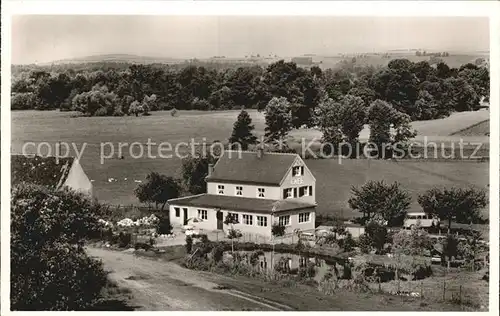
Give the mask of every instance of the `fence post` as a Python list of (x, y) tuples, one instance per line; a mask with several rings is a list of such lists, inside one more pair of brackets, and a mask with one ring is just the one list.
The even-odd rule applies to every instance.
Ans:
[(459, 302), (460, 306), (462, 303), (461, 299), (462, 295), (462, 285), (460, 285), (459, 288)]
[(446, 274), (445, 273), (445, 277), (443, 280), (443, 301), (446, 302), (446, 280), (445, 278), (446, 278)]
[(423, 300), (423, 281), (421, 281), (420, 296), (422, 302)]

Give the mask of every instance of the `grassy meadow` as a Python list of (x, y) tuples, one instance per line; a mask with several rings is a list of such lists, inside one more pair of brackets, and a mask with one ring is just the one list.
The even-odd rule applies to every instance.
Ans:
[[(143, 180), (149, 172), (154, 171), (178, 177), (181, 165), (180, 158), (165, 159), (144, 157), (136, 159), (130, 156), (129, 145), (135, 142), (146, 144), (149, 138), (152, 143), (168, 142), (174, 146), (182, 142), (190, 142), (191, 138), (198, 142), (218, 140), (225, 141), (230, 135), (238, 111), (205, 112), (195, 111), (180, 111), (178, 116), (172, 117), (169, 112), (155, 112), (150, 117), (79, 117), (75, 112), (43, 111), (13, 111), (12, 116), (12, 153), (19, 153), (26, 142), (42, 143), (47, 142), (54, 148), (58, 141), (76, 145), (79, 151), (85, 143), (81, 163), (86, 173), (93, 182), (95, 195), (101, 202), (124, 205), (139, 204), (132, 191), (139, 184), (135, 180)], [(410, 191), (415, 200), (411, 208), (418, 209), (416, 198), (418, 194), (434, 186), (476, 186), (485, 189), (488, 183), (489, 164), (469, 161), (401, 161), (397, 162), (372, 160), (342, 160), (340, 164), (337, 159), (307, 160), (307, 164), (317, 179), (317, 199), (319, 212), (347, 216), (354, 215), (347, 205), (351, 185), (361, 185), (369, 180), (385, 180), (389, 182), (397, 181)], [(450, 136), (458, 131), (488, 119), (490, 111), (482, 110), (476, 112), (458, 113), (441, 120), (414, 122), (412, 126), (419, 131), (418, 139), (427, 136), (433, 141), (456, 142), (462, 137), (465, 141), (481, 141), (488, 145), (490, 139), (482, 133), (468, 132), (466, 136), (455, 135)], [(106, 159), (102, 165), (100, 157), (101, 143), (111, 142), (115, 149), (115, 158)], [(252, 110), (250, 114), (255, 125), (257, 135), (263, 135), (265, 124), (263, 114)], [(302, 129), (291, 132), (293, 139), (322, 137), (318, 130)], [(118, 148), (120, 142), (128, 144), (121, 148), (124, 159), (118, 159)], [(153, 145), (151, 152), (153, 156), (158, 156), (158, 147)], [(367, 137), (369, 131), (366, 127), (361, 134), (362, 140)], [(104, 147), (104, 154), (110, 154), (110, 145)], [(132, 153), (139, 154), (137, 145)], [(69, 154), (77, 155), (72, 147)], [(40, 152), (47, 153), (46, 145)], [(111, 177), (117, 181), (108, 182)], [(29, 151), (33, 152), (32, 146)]]

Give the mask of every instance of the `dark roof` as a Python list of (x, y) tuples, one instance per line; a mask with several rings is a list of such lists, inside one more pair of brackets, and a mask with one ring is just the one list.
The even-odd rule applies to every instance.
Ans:
[(279, 185), (293, 163), (298, 156), (297, 154), (283, 153), (272, 153), (266, 152), (259, 158), (256, 152), (248, 152), (226, 151), (218, 160), (211, 175), (206, 178), (207, 181), (219, 181), (245, 183), (251, 183), (269, 185)]
[(17, 155), (13, 154), (11, 157), (11, 180), (13, 185), (21, 183), (30, 183), (45, 186), (56, 189), (60, 188), (66, 180), (72, 165), (75, 159), (74, 157), (62, 158), (56, 159), (56, 157), (44, 157), (32, 155)]
[(254, 198), (249, 198), (229, 196), (205, 194), (197, 195), (168, 200), (169, 205), (191, 206), (213, 208), (219, 208), (225, 210), (243, 211), (261, 213), (273, 213), (283, 211), (297, 210), (301, 209), (312, 208), (316, 206), (315, 204), (310, 204), (301, 202), (286, 200), (274, 200)]

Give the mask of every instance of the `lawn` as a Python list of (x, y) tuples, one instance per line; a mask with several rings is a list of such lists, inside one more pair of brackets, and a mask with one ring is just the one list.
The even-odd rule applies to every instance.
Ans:
[(482, 136), (490, 133), (490, 122), (489, 120), (485, 120), (458, 131), (453, 134), (453, 135), (466, 136)]
[[(189, 142), (192, 137), (196, 142), (219, 140), (227, 140), (238, 111), (209, 112), (189, 111), (181, 111), (179, 116), (173, 118), (169, 112), (156, 112), (150, 117), (78, 117), (72, 112), (13, 111), (12, 116), (12, 151), (17, 153), (21, 152), (22, 145), (27, 142), (48, 142), (53, 146), (58, 142), (74, 143), (80, 151), (86, 143), (81, 161), (82, 166), (94, 185), (95, 196), (102, 202), (125, 205), (139, 203), (132, 192), (137, 185), (136, 180), (143, 180), (149, 172), (154, 171), (173, 176), (179, 176), (180, 158), (167, 159), (146, 157), (135, 159), (129, 155), (129, 147), (123, 147), (123, 159), (106, 159), (102, 165), (100, 159), (100, 143), (111, 142), (118, 152), (118, 142), (125, 142), (129, 144), (134, 142), (147, 143), (149, 137), (153, 143), (170, 142), (173, 146), (181, 142)], [(488, 163), (482, 163), (462, 161), (413, 161), (397, 162), (369, 160), (343, 160), (340, 165), (337, 160), (308, 160), (307, 164), (317, 179), (317, 192), (318, 212), (347, 216), (354, 215), (347, 205), (351, 185), (361, 185), (369, 180), (399, 181), (405, 189), (409, 190), (414, 198), (412, 208), (419, 209), (416, 200), (417, 195), (434, 186), (466, 186), (473, 185), (484, 189), (488, 183)], [(425, 131), (425, 135), (447, 141), (458, 138), (449, 135), (455, 131), (484, 120), (490, 113), (486, 110), (476, 112), (458, 113), (444, 120), (414, 122), (415, 128)], [(264, 130), (264, 119), (262, 114), (255, 111), (251, 111), (257, 134), (262, 135)], [(299, 130), (292, 133), (295, 138), (303, 136), (309, 139), (319, 132), (311, 130)], [(153, 146), (152, 155), (157, 156), (157, 148)], [(111, 178), (115, 178), (116, 182), (107, 182)], [(485, 141), (489, 141), (489, 137), (481, 137)], [(109, 153), (109, 145), (104, 152)], [(69, 154), (75, 155), (73, 148)], [(133, 153), (138, 154), (137, 146)], [(46, 154), (47, 148), (41, 152)]]

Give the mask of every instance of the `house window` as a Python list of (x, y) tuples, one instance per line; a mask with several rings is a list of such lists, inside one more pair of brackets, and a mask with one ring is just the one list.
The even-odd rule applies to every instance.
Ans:
[(302, 166), (296, 166), (292, 168), (292, 175), (295, 176), (303, 176), (304, 174), (304, 167)]
[(236, 186), (236, 195), (238, 196), (242, 196), (242, 192), (243, 188), (242, 186)]
[(264, 198), (265, 196), (265, 188), (258, 188), (258, 195), (256, 195), (260, 198)]
[(286, 215), (284, 216), (279, 216), (279, 225), (282, 226), (286, 226), (290, 225), (290, 215)]
[(284, 199), (290, 198), (293, 198), (293, 188), (286, 188), (288, 189), (284, 189), (284, 195), (283, 193)]
[(260, 226), (267, 227), (267, 217), (265, 216), (257, 216), (257, 225)]
[(252, 215), (248, 215), (244, 214), (242, 215), (243, 219), (243, 224), (248, 225), (253, 225), (253, 217)]
[(310, 213), (308, 212), (306, 213), (299, 213), (299, 223), (309, 222), (310, 220)]
[(228, 216), (231, 218), (232, 217), (235, 222), (238, 223), (239, 223), (239, 218), (238, 213), (232, 213), (228, 212)]
[(224, 193), (224, 185), (218, 185), (218, 194), (223, 195)]
[(299, 188), (299, 197), (306, 196), (312, 196), (311, 191), (312, 193), (312, 186), (304, 186)]
[(203, 220), (208, 220), (208, 211), (206, 210), (198, 209), (198, 217), (202, 219)]
[(180, 217), (180, 208), (177, 207), (173, 209), (175, 209), (175, 215), (176, 217)]

